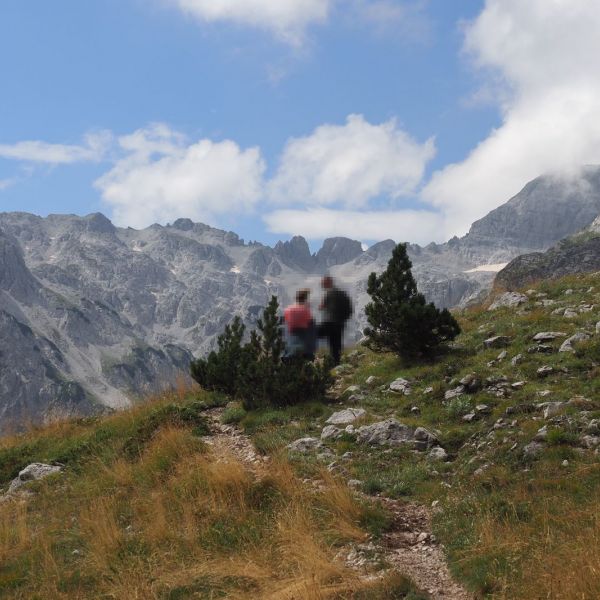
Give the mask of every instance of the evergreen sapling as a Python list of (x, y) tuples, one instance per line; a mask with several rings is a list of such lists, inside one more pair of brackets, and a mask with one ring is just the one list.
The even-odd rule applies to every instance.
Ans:
[(386, 270), (379, 277), (374, 272), (369, 276), (367, 291), (373, 300), (364, 308), (369, 325), (365, 331), (369, 347), (377, 351), (391, 351), (406, 359), (422, 356), (431, 356), (441, 344), (454, 339), (461, 332), (458, 323), (447, 309), (440, 310), (432, 303), (427, 303), (423, 295), (419, 293), (411, 271), (412, 265), (407, 253), (406, 244), (398, 244), (394, 250)]

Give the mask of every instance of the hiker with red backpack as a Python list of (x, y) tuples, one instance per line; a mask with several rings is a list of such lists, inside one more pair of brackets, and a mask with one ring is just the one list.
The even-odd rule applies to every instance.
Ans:
[(323, 312), (323, 319), (319, 327), (318, 332), (319, 337), (327, 339), (333, 361), (336, 366), (340, 364), (343, 336), (346, 323), (351, 316), (353, 311), (351, 301), (347, 293), (337, 287), (334, 282), (332, 276), (325, 276), (322, 280), (321, 285), (325, 292), (320, 308)]

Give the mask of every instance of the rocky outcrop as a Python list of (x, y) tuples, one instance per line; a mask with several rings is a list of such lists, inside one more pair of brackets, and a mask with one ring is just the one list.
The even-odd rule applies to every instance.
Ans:
[(580, 273), (600, 271), (600, 234), (593, 232), (586, 232), (580, 235), (566, 239), (546, 252), (526, 254), (516, 258), (507, 265), (497, 276), (495, 282), (497, 286), (507, 289), (518, 289), (536, 281)]

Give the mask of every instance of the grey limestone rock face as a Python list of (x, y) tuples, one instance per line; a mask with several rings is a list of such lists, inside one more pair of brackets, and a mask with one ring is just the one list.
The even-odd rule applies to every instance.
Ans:
[[(285, 306), (301, 286), (313, 289), (313, 308), (318, 305), (321, 293), (318, 280), (326, 270), (350, 293), (356, 307), (347, 329), (347, 342), (358, 341), (366, 324), (363, 307), (369, 300), (365, 286), (370, 273), (384, 270), (396, 243), (385, 239), (364, 251), (359, 241), (342, 238), (329, 238), (314, 255), (305, 239), (299, 236), (272, 248), (255, 242), (245, 243), (235, 234), (182, 218), (167, 226), (155, 225), (142, 230), (115, 227), (103, 214), (38, 216), (17, 212), (0, 214), (0, 431), (17, 430), (23, 423), (42, 423), (65, 416), (84, 415), (128, 406), (132, 400), (163, 389), (187, 373), (190, 357), (203, 355), (215, 347), (217, 334), (238, 314), (252, 328), (260, 312), (274, 293)], [(580, 176), (578, 185), (565, 186), (548, 177), (535, 181), (502, 208), (473, 225), (468, 235), (445, 244), (409, 245), (408, 250), (419, 289), (440, 307), (465, 306), (491, 285), (494, 273), (477, 270), (483, 265), (506, 262), (525, 252), (545, 250), (558, 240), (591, 224), (600, 212), (600, 170), (589, 169)], [(589, 266), (594, 260), (584, 258), (595, 249), (592, 245), (578, 257)], [(545, 206), (540, 219), (541, 196)]]

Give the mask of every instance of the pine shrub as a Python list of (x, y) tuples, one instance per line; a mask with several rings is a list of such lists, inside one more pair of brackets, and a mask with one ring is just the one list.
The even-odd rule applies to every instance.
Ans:
[(379, 277), (374, 272), (369, 276), (367, 291), (373, 300), (364, 308), (370, 326), (364, 331), (368, 339), (367, 344), (375, 351), (392, 351), (407, 360), (422, 356), (431, 356), (444, 343), (452, 340), (461, 332), (458, 323), (447, 309), (440, 310), (432, 303), (427, 303), (423, 295), (418, 292), (416, 283), (411, 271), (412, 265), (407, 253), (406, 244), (398, 244), (394, 250), (386, 270)]
[(279, 304), (274, 295), (257, 323), (257, 329), (251, 332), (248, 343), (242, 344), (246, 328), (237, 316), (218, 339), (218, 348), (205, 359), (199, 359), (191, 363), (191, 375), (204, 389), (222, 392), (241, 401), (245, 410), (274, 406), (285, 406), (322, 399), (332, 382), (329, 361), (312, 363), (300, 358), (284, 359), (285, 343), (278, 313)]

